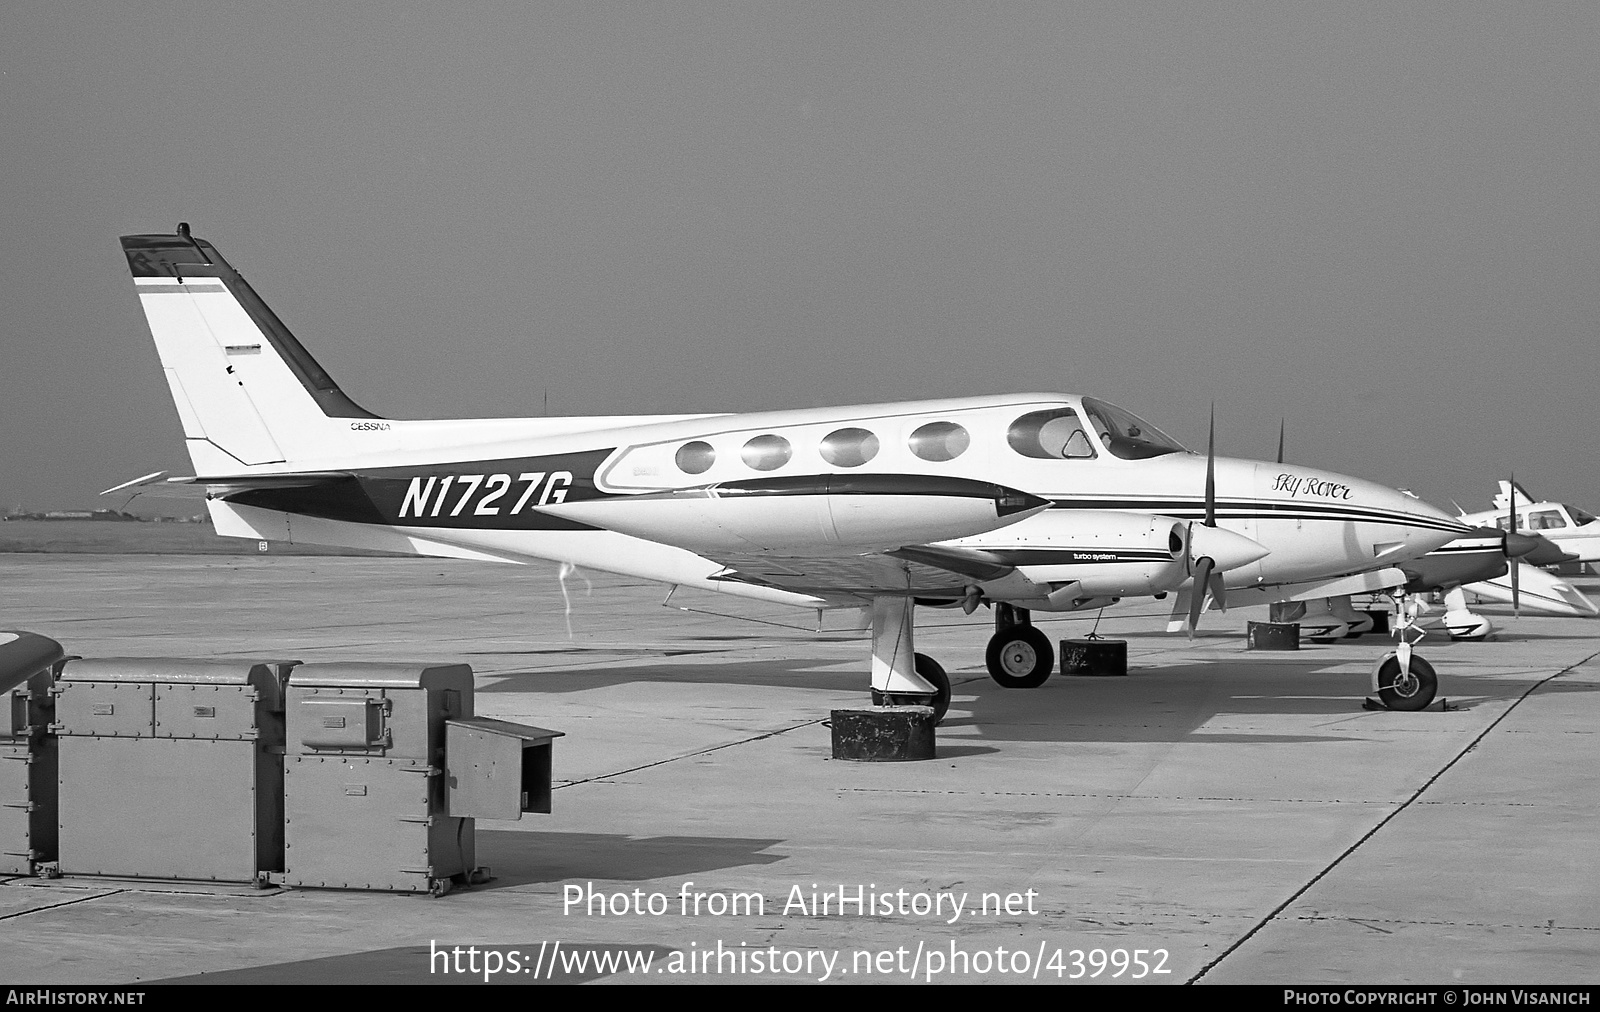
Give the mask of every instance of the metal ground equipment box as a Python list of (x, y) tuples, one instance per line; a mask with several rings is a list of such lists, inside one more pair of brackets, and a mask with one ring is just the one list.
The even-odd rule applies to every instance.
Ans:
[(0, 631), (0, 734), (0, 874), (34, 874), (41, 865), (56, 860), (58, 807), (56, 740), (47, 733), (53, 701), (50, 690), (65, 653), (58, 642), (30, 632)]
[(457, 816), (517, 821), (523, 813), (551, 813), (552, 742), (561, 732), (489, 718), (469, 717), (447, 721), (446, 788), (448, 814)]
[(475, 841), (469, 820), (447, 816), (443, 778), (447, 720), (472, 714), (473, 678), (470, 666), (347, 662), (308, 664), (294, 671), (286, 691), (288, 740), (284, 759), (286, 860), (282, 882), (286, 885), (441, 893), (475, 869)]
[(287, 745), (284, 759), (286, 856), (283, 885), (442, 893), (476, 873), (475, 817), (517, 819), (523, 811), (550, 811), (550, 742), (559, 733), (473, 716), (473, 675), (469, 665), (350, 663), (305, 664), (293, 672), (287, 690)]
[(59, 736), (60, 868), (64, 874), (249, 882), (260, 882), (283, 867), (283, 682), (294, 662), (122, 658), (68, 661), (55, 684), (56, 712), (52, 730)]

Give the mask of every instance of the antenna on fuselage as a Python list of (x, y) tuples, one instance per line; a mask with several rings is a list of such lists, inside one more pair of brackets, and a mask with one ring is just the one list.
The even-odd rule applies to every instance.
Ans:
[(1280, 417), (1280, 432), (1278, 445), (1276, 462), (1281, 465), (1284, 461), (1285, 439), (1285, 428), (1286, 420)]

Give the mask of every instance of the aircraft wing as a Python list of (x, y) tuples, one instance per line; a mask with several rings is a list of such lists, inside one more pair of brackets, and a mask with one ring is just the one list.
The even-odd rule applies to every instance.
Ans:
[[(1032, 585), (1011, 565), (980, 551), (930, 545), (1005, 527), (1049, 507), (1049, 501), (993, 483), (929, 475), (829, 475), (742, 480), (698, 488), (540, 506), (542, 512), (686, 549), (727, 567), (713, 579), (769, 586), (831, 599), (903, 594), (932, 597), (965, 597), (969, 587), (1002, 581)], [(1051, 587), (1039, 584), (1036, 596), (1044, 597)]]
[(993, 592), (1003, 588), (1007, 598), (1049, 597), (1053, 585), (1032, 582), (1015, 567), (980, 551), (932, 545), (913, 545), (885, 551), (846, 556), (717, 553), (710, 557), (728, 568), (711, 579), (768, 586), (825, 598), (869, 598), (873, 596), (903, 594), (916, 597), (960, 599), (966, 596), (970, 587), (977, 586)]

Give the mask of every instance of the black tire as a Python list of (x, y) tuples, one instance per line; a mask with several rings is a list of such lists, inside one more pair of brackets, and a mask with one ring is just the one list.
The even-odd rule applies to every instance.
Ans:
[(1397, 658), (1391, 657), (1383, 663), (1379, 673), (1379, 697), (1388, 709), (1399, 711), (1421, 711), (1434, 700), (1437, 690), (1437, 674), (1428, 662), (1419, 656), (1413, 655), (1409, 664), (1411, 677), (1405, 684), (1400, 682), (1400, 664)]
[(1007, 688), (1035, 688), (1043, 684), (1051, 675), (1055, 662), (1054, 650), (1049, 638), (1033, 626), (1016, 625), (997, 632), (989, 642), (986, 654), (986, 664), (992, 679), (1001, 686)]
[(914, 662), (916, 674), (936, 687), (932, 699), (923, 694), (885, 693), (875, 688), (871, 690), (872, 703), (876, 706), (917, 705), (929, 705), (935, 710), (935, 724), (942, 721), (949, 708), (952, 695), (951, 684), (945, 669), (929, 656), (921, 653), (914, 653)]
[(952, 696), (952, 687), (946, 671), (933, 659), (921, 652), (914, 655), (916, 673), (921, 677), (935, 686), (936, 694), (930, 704), (935, 709), (935, 723), (941, 722), (948, 711)]

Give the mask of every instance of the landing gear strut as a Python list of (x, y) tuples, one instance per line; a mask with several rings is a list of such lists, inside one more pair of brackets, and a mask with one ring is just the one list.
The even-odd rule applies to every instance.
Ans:
[(1055, 661), (1054, 650), (1048, 637), (1032, 626), (1029, 610), (998, 602), (995, 606), (996, 632), (990, 640), (986, 652), (987, 668), (993, 680), (1004, 688), (1034, 688), (1043, 684), (1053, 671)]
[(913, 600), (909, 597), (875, 597), (872, 603), (872, 702), (879, 706), (906, 705), (929, 705), (935, 710), (935, 722), (942, 720), (949, 707), (952, 692), (950, 680), (943, 668), (930, 657), (913, 651)]
[[(1420, 711), (1433, 701), (1437, 692), (1437, 674), (1426, 660), (1413, 654), (1413, 646), (1425, 636), (1425, 631), (1415, 625), (1421, 604), (1404, 593), (1395, 594), (1395, 634), (1399, 641), (1396, 650), (1381, 657), (1372, 674), (1372, 686), (1385, 706), (1391, 710)], [(1413, 628), (1418, 634), (1414, 641), (1406, 636)]]

